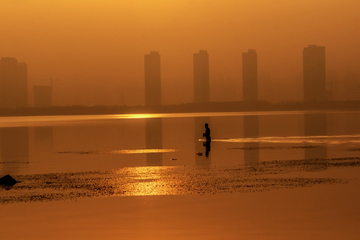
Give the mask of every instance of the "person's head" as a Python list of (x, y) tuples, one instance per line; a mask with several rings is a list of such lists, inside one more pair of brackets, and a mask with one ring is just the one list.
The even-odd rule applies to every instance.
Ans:
[(205, 128), (208, 128), (208, 123), (205, 123)]

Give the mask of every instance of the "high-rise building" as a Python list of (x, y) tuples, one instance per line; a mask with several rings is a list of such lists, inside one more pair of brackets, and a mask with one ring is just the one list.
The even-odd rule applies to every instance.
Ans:
[(28, 94), (27, 71), (27, 67), (26, 63), (19, 63), (15, 58), (3, 57), (0, 61), (0, 107), (28, 107)]
[(244, 52), (242, 55), (242, 65), (243, 87), (243, 100), (246, 101), (257, 101), (258, 99), (258, 83), (257, 62), (257, 54), (255, 50), (253, 49), (249, 49), (248, 52)]
[(145, 64), (145, 105), (161, 105), (161, 75), (160, 60), (160, 56), (158, 52), (152, 51), (151, 50), (150, 54), (145, 54), (144, 60)]
[(303, 73), (304, 95), (304, 101), (311, 101), (316, 100), (320, 101), (326, 99), (326, 86), (325, 63), (325, 47), (313, 45), (308, 45), (310, 46), (304, 48), (303, 53)]
[(38, 85), (40, 86), (35, 86), (33, 87), (34, 99), (34, 106), (37, 107), (48, 107), (52, 106), (52, 86), (44, 86)]
[(199, 53), (194, 53), (193, 58), (193, 65), (194, 87), (194, 102), (198, 103), (201, 102), (209, 102), (210, 100), (209, 74), (209, 57), (207, 51), (203, 50), (200, 50)]

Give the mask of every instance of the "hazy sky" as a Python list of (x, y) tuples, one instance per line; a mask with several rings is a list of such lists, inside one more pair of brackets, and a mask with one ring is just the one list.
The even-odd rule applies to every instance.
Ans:
[(51, 83), (42, 79), (57, 79), (54, 83), (55, 104), (65, 105), (72, 104), (144, 104), (144, 55), (152, 51), (159, 51), (161, 56), (163, 103), (172, 103), (189, 102), (193, 101), (192, 62), (193, 54), (201, 49), (208, 50), (210, 61), (210, 82), (211, 100), (216, 101), (242, 100), (241, 85), (241, 53), (250, 48), (256, 50), (258, 54), (259, 84), (259, 99), (276, 101), (283, 100), (300, 100), (302, 96), (302, 49), (310, 44), (326, 46), (327, 69), (332, 78), (341, 81), (348, 72), (358, 73), (360, 68), (360, 0), (175, 0), (45, 0), (0, 0), (0, 57), (13, 57), (28, 64), (30, 85)]

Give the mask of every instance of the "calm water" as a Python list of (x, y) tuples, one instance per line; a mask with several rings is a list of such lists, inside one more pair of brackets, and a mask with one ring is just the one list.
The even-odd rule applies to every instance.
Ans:
[[(313, 239), (329, 240), (346, 239), (359, 240), (360, 202), (360, 112), (260, 112), (256, 113), (221, 113), (142, 115), (31, 117), (0, 118), (0, 175), (11, 174), (18, 182), (12, 187), (0, 187), (0, 225), (4, 239), (177, 239), (240, 239), (263, 240), (294, 239), (298, 240)], [(205, 145), (202, 137), (205, 122), (210, 125), (212, 140), (210, 147)]]
[[(0, 191), (1, 202), (57, 200), (80, 197), (97, 196), (172, 195), (178, 195), (259, 191), (289, 187), (293, 188), (311, 186), (319, 184), (344, 184), (351, 180), (346, 172), (325, 178), (320, 174), (333, 169), (348, 169), (360, 167), (360, 112), (258, 112), (256, 113), (205, 113), (183, 114), (155, 114), (87, 116), (35, 117), (19, 117), (1, 118), (0, 128), (1, 148), (0, 175), (10, 174), (20, 182), (7, 191)], [(211, 144), (205, 144), (203, 136), (205, 122), (210, 125), (212, 139)], [(317, 176), (307, 177), (307, 172), (319, 172)]]
[[(123, 115), (89, 116), (31, 117), (0, 118), (0, 132), (1, 136), (0, 153), (0, 175), (9, 174), (13, 175), (106, 170), (127, 167), (152, 166), (230, 166), (249, 165), (264, 161), (281, 160), (294, 160), (318, 158), (330, 158), (357, 157), (360, 149), (360, 112), (262, 112), (256, 113), (165, 114), (161, 115)], [(212, 139), (210, 149), (204, 148), (202, 135), (205, 123), (209, 123)]]

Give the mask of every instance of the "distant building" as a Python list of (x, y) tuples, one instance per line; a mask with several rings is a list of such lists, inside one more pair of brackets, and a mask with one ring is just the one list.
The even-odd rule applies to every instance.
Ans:
[(257, 54), (255, 50), (253, 49), (249, 49), (248, 52), (244, 52), (242, 55), (242, 65), (243, 87), (243, 100), (246, 101), (257, 101), (258, 99), (258, 83), (257, 62)]
[(3, 57), (0, 61), (0, 107), (9, 107), (13, 108), (18, 107), (28, 107), (28, 90), (27, 71), (27, 67), (26, 63), (19, 63), (15, 58)]
[(161, 76), (160, 57), (159, 53), (151, 50), (150, 54), (145, 54), (144, 60), (145, 64), (145, 105), (161, 105)]
[(48, 107), (52, 106), (52, 86), (35, 86), (33, 87), (34, 99), (34, 106), (37, 107)]
[(194, 102), (198, 103), (201, 102), (209, 102), (210, 100), (209, 74), (209, 57), (207, 51), (203, 50), (200, 50), (199, 53), (194, 53), (193, 58), (193, 64), (194, 86)]
[(313, 45), (309, 45), (308, 47), (304, 48), (303, 53), (303, 72), (304, 94), (304, 101), (311, 101), (316, 100), (321, 101), (327, 99), (326, 88), (325, 62), (325, 47)]

